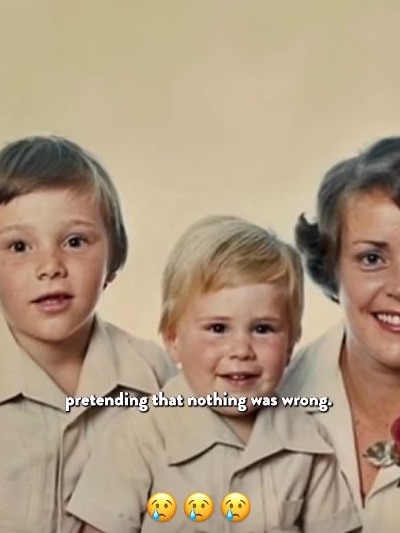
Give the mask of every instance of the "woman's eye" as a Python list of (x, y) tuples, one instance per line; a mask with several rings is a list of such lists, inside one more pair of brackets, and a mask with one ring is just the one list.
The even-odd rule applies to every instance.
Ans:
[(211, 324), (206, 328), (210, 331), (214, 333), (221, 334), (227, 331), (227, 327), (225, 324), (219, 323), (213, 323), (215, 324)]
[(24, 241), (20, 240), (18, 240), (13, 242), (9, 245), (9, 249), (14, 252), (17, 253), (22, 253), (26, 251), (27, 249), (27, 245)]
[(382, 258), (379, 254), (371, 252), (372, 253), (363, 254), (359, 256), (359, 258), (362, 264), (366, 266), (374, 266), (379, 264), (382, 262)]

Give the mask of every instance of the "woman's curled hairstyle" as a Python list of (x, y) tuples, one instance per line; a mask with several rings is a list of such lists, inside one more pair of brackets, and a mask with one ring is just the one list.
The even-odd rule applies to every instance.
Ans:
[(347, 200), (354, 195), (369, 193), (378, 189), (386, 194), (400, 207), (400, 137), (388, 137), (380, 140), (364, 151), (360, 155), (340, 162), (333, 166), (325, 175), (321, 183), (317, 197), (317, 215), (315, 221), (309, 223), (303, 212), (298, 219), (295, 229), (295, 239), (296, 245), (302, 255), (306, 270), (313, 281), (322, 288), (326, 295), (334, 301), (338, 302), (339, 285), (337, 278), (337, 266), (340, 248), (340, 239), (343, 208)]

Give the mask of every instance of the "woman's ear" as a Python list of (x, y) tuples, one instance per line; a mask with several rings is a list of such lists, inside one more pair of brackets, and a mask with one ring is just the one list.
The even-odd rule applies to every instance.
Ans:
[(177, 366), (180, 362), (180, 358), (179, 339), (175, 328), (171, 327), (162, 333), (163, 342), (168, 352), (171, 359)]

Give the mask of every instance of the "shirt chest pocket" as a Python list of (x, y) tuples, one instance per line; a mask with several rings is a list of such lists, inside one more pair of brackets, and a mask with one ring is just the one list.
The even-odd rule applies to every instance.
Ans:
[(54, 503), (54, 497), (57, 475), (58, 437), (59, 429), (49, 422), (46, 416), (38, 416), (42, 410), (40, 406), (27, 404), (21, 400), (21, 404), (8, 403), (0, 407), (0, 531), (14, 529), (22, 532), (35, 530), (35, 526), (44, 529), (46, 520), (51, 514)]

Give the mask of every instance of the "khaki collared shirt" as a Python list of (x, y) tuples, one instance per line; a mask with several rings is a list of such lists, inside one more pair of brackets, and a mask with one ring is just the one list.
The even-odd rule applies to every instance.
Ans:
[[(37, 363), (18, 346), (3, 319), (0, 323), (0, 533), (77, 533), (81, 527), (76, 518), (63, 512), (93, 446), (103, 434), (106, 425), (122, 408), (73, 407), (69, 413), (65, 412), (65, 394)], [(113, 395), (120, 391), (128, 391), (131, 396), (147, 395), (158, 390), (171, 374), (171, 368), (165, 355), (155, 344), (139, 340), (111, 325), (97, 320), (83, 366), (77, 396), (95, 396)]]
[[(332, 533), (347, 532), (359, 526), (359, 519), (344, 481), (338, 470), (332, 448), (324, 439), (312, 418), (301, 412), (283, 408), (265, 408), (259, 411), (249, 442), (245, 446), (220, 416), (208, 408), (188, 407), (186, 403), (184, 407), (166, 408), (152, 408), (148, 413), (124, 412), (91, 457), (70, 503), (69, 510), (100, 530), (109, 533), (226, 533), (279, 533), (283, 532)], [(167, 492), (175, 498), (177, 503), (177, 514), (168, 522), (155, 522), (146, 512), (146, 504), (149, 497), (156, 492)], [(243, 492), (251, 501), (251, 513), (243, 521), (231, 523), (220, 512), (220, 501), (230, 492)], [(214, 512), (208, 520), (196, 523), (189, 520), (183, 512), (183, 505), (186, 498), (194, 492), (204, 492), (214, 500)], [(192, 395), (181, 374), (170, 381), (164, 389), (167, 396)]]
[(362, 504), (354, 434), (350, 408), (339, 364), (340, 351), (344, 338), (344, 324), (339, 324), (310, 345), (300, 350), (291, 363), (286, 374), (280, 391), (282, 395), (301, 396), (328, 396), (334, 404), (327, 413), (322, 413), (315, 409), (307, 409), (316, 419), (328, 429), (333, 442), (340, 466), (351, 488), (363, 522), (363, 533), (398, 533), (400, 529), (400, 489), (397, 485), (400, 478), (400, 468), (396, 466), (381, 468), (365, 501), (365, 508)]

